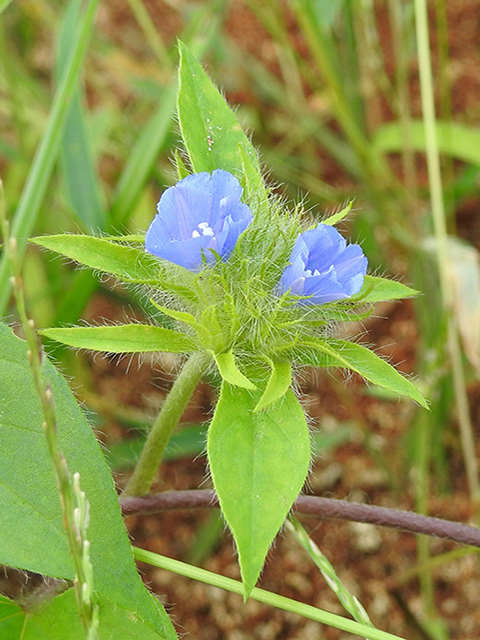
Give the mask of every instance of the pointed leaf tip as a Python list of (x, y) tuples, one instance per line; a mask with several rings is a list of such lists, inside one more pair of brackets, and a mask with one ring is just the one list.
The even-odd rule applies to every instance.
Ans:
[(253, 413), (254, 409), (262, 394), (260, 390), (252, 392), (224, 382), (213, 420), (209, 428), (207, 449), (212, 476), (223, 514), (233, 534), (238, 551), (245, 599), (249, 596), (260, 574), (269, 548), (303, 486), (310, 464), (310, 440), (308, 428), (303, 411), (292, 391), (288, 390), (282, 402), (268, 406), (264, 411)]

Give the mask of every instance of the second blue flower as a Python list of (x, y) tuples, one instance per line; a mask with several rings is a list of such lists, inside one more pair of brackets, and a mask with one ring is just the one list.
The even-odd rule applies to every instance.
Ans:
[(362, 287), (367, 267), (367, 260), (360, 246), (356, 244), (347, 245), (346, 241), (334, 227), (320, 223), (317, 227), (300, 234), (295, 243), (290, 259), (290, 264), (285, 268), (279, 283), (279, 292), (284, 293), (288, 291), (293, 294), (306, 297), (301, 302), (308, 305), (319, 305), (347, 298), (359, 292)]

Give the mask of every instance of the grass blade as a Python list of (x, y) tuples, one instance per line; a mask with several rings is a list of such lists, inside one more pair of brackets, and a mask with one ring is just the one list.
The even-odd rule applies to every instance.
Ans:
[(0, 14), (7, 8), (12, 1), (13, 0), (0, 0)]
[(462, 448), (469, 489), (472, 500), (478, 505), (479, 493), (479, 470), (475, 452), (475, 442), (471, 420), (456, 319), (451, 313), (453, 306), (453, 292), (448, 273), (448, 265), (450, 260), (447, 243), (447, 230), (442, 188), (440, 163), (435, 124), (435, 107), (429, 37), (428, 17), (426, 0), (415, 0), (414, 5), (415, 10), (422, 107), (426, 141), (426, 153), (433, 222), (437, 253), (437, 258), (444, 309), (448, 316), (448, 341), (455, 392), (455, 396)]
[[(57, 158), (67, 112), (74, 91), (93, 27), (96, 9), (99, 0), (90, 0), (83, 18), (61, 81), (55, 95), (45, 134), (39, 145), (17, 209), (12, 222), (12, 235), (18, 238), (19, 255), (22, 256), (25, 250), (26, 238), (31, 234)], [(10, 296), (9, 270), (5, 255), (3, 255), (0, 264), (0, 316), (5, 313)]]
[[(61, 149), (61, 164), (65, 180), (68, 199), (82, 225), (85, 230), (92, 230), (104, 227), (105, 219), (105, 213), (102, 206), (101, 195), (94, 159), (94, 154), (88, 129), (85, 112), (82, 104), (83, 92), (79, 87), (74, 95), (66, 118)], [(81, 0), (74, 0), (68, 6), (62, 22), (58, 41), (57, 62), (57, 72), (59, 79), (65, 68), (65, 63), (72, 40), (75, 36), (76, 27), (80, 13), (81, 5)]]

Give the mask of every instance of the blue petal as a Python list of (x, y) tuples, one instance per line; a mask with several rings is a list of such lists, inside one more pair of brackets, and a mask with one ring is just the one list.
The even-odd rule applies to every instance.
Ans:
[(218, 253), (225, 261), (231, 253), (240, 235), (252, 221), (252, 213), (248, 206), (241, 202), (242, 188), (237, 179), (231, 174), (222, 170), (217, 170), (210, 174), (205, 172), (188, 176), (164, 192), (157, 206), (158, 212), (146, 234), (145, 247), (148, 252), (191, 270), (196, 270), (203, 266), (203, 255), (209, 263), (215, 260), (212, 250)]
[(367, 259), (364, 255), (360, 246), (353, 244), (346, 247), (345, 251), (339, 256), (335, 262), (335, 269), (338, 280), (342, 283), (349, 296), (359, 292), (362, 287), (364, 277), (366, 273), (368, 263)]
[(308, 231), (301, 235), (307, 236), (304, 239), (309, 249), (309, 257), (306, 268), (312, 271), (317, 270), (320, 272), (327, 271), (334, 262), (336, 258), (346, 247), (346, 241), (333, 226), (319, 224), (316, 228)]
[(319, 224), (316, 228), (306, 231), (298, 237), (292, 252), (289, 265), (285, 268), (278, 286), (280, 293), (290, 290), (291, 294), (307, 296), (300, 304), (317, 305), (347, 298), (361, 290), (367, 267), (367, 260), (359, 245), (347, 245), (345, 240), (335, 228), (329, 225)]
[(304, 295), (312, 296), (302, 302), (308, 304), (324, 304), (349, 297), (348, 293), (338, 280), (333, 265), (330, 270), (319, 276), (312, 276), (306, 279), (304, 290)]
[(278, 285), (280, 294), (289, 290), (294, 295), (304, 295), (304, 284), (306, 276), (306, 265), (308, 258), (308, 248), (303, 239), (303, 234), (298, 237), (291, 255), (290, 263), (285, 269)]

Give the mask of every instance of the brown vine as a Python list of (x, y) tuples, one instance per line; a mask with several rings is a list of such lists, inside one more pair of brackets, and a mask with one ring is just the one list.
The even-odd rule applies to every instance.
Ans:
[[(450, 540), (480, 548), (480, 528), (438, 518), (421, 515), (412, 512), (314, 496), (300, 495), (294, 503), (292, 510), (303, 514), (326, 518), (333, 518), (366, 523), (403, 530), (412, 533), (418, 533)], [(165, 510), (219, 507), (218, 499), (214, 490), (191, 490), (166, 492), (139, 497), (128, 497), (120, 498), (120, 503), (124, 516), (143, 513), (153, 513)]]

